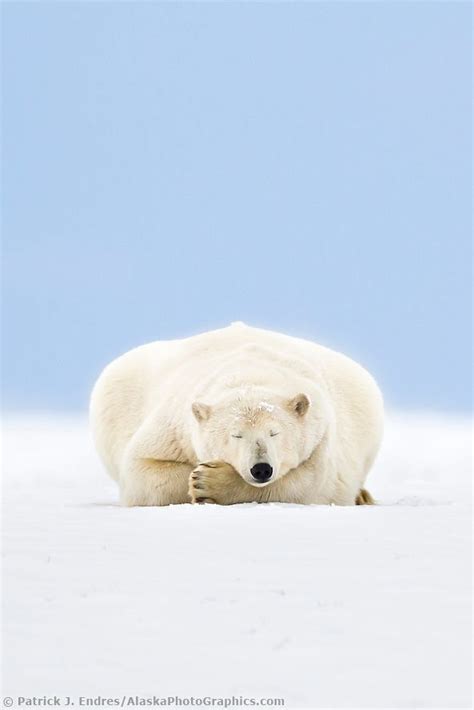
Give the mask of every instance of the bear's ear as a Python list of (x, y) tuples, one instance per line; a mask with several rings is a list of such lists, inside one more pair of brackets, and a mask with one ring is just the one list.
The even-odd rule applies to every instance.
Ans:
[(306, 414), (310, 405), (310, 401), (306, 394), (301, 393), (296, 396), (289, 401), (288, 406), (291, 412), (295, 412), (297, 416), (302, 417)]
[(192, 410), (194, 415), (198, 422), (206, 421), (209, 417), (211, 412), (211, 407), (203, 403), (195, 402), (192, 405)]

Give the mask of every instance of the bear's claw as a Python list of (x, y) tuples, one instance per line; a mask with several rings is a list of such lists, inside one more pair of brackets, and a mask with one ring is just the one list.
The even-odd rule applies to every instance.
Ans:
[(212, 503), (225, 503), (225, 490), (229, 477), (233, 478), (236, 474), (232, 467), (226, 463), (221, 461), (201, 462), (192, 472), (189, 479), (189, 495), (193, 504)]

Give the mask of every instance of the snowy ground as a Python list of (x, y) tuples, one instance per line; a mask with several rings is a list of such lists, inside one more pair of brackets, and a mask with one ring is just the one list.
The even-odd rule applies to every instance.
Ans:
[(107, 478), (93, 452), (84, 418), (9, 417), (4, 425), (4, 696), (52, 695), (92, 697), (147, 696), (285, 698), (287, 708), (470, 708), (470, 423), (467, 419), (400, 415), (389, 417), (384, 448), (367, 486), (382, 504), (376, 507), (218, 506), (176, 506), (160, 509), (123, 509), (118, 506), (115, 484)]

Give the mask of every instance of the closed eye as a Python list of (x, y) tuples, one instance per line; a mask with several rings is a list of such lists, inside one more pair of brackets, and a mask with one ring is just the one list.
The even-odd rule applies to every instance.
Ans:
[(280, 432), (270, 432), (270, 436), (273, 437), (277, 436), (277, 434), (278, 436)]
[(241, 435), (230, 435), (234, 438), (238, 439), (242, 439), (244, 437)]

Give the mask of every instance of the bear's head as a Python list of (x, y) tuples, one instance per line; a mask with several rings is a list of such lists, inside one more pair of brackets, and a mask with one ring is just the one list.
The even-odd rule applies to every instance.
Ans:
[(247, 483), (256, 486), (268, 485), (286, 474), (308, 458), (323, 436), (325, 428), (322, 417), (315, 412), (310, 415), (312, 406), (309, 396), (301, 392), (291, 397), (283, 397), (266, 390), (253, 388), (248, 391), (231, 394), (212, 404), (197, 402), (192, 403), (192, 412), (194, 416), (193, 443), (196, 454), (200, 461), (222, 460), (230, 464)]

